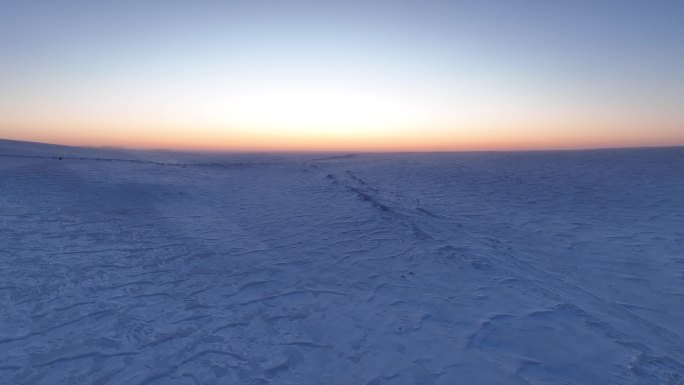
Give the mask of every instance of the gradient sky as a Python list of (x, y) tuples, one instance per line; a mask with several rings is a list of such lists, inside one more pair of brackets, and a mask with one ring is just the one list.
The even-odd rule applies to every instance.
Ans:
[(427, 150), (522, 149), (684, 145), (684, 0), (464, 1), (319, 1), (119, 0), (113, 1), (0, 0), (0, 138), (69, 144), (161, 148), (258, 150)]

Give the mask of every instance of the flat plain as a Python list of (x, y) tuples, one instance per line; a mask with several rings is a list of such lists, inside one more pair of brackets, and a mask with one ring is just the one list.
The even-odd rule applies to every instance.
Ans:
[(533, 152), (360, 154), (207, 154), (66, 147), (0, 140), (0, 384), (364, 384), (684, 384), (684, 148)]

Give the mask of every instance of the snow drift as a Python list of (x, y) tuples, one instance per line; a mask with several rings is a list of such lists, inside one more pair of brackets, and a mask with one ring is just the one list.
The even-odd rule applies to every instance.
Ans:
[(503, 153), (307, 155), (216, 155), (71, 148), (3, 141), (0, 151), (0, 384), (605, 384), (684, 384), (684, 148), (555, 152)]

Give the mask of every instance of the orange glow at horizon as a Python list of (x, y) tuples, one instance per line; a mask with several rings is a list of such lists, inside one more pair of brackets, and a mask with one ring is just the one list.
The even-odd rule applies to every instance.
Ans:
[[(570, 127), (553, 126), (501, 127), (478, 127), (467, 129), (442, 129), (436, 128), (392, 130), (388, 128), (377, 130), (353, 130), (349, 132), (338, 130), (320, 130), (300, 129), (276, 130), (203, 128), (186, 126), (166, 127), (140, 127), (120, 125), (95, 125), (81, 126), (73, 124), (57, 128), (53, 124), (50, 129), (26, 131), (15, 128), (16, 135), (5, 135), (5, 139), (23, 140), (77, 146), (108, 146), (135, 149), (161, 149), (195, 151), (211, 151), (266, 152), (271, 151), (298, 152), (329, 152), (456, 151), (488, 151), (602, 148), (619, 147), (684, 146), (684, 133), (678, 126), (672, 126), (659, 135), (646, 135), (640, 126), (617, 125), (612, 127), (604, 125), (596, 127), (587, 124)], [(0, 126), (0, 132), (9, 131)]]
[(645, 114), (635, 109), (617, 119), (615, 111), (598, 111), (587, 106), (558, 108), (560, 101), (547, 98), (522, 97), (511, 92), (482, 92), (469, 95), (421, 92), (417, 89), (402, 92), (371, 84), (345, 84), (338, 80), (327, 87), (311, 86), (311, 82), (236, 85), (231, 94), (222, 94), (218, 88), (202, 98), (183, 97), (195, 93), (164, 93), (117, 95), (104, 94), (94, 103), (81, 96), (64, 104), (55, 103), (18, 105), (0, 118), (0, 138), (83, 146), (108, 146), (138, 149), (164, 149), (212, 151), (434, 151), (527, 150), (684, 145), (684, 123), (672, 118), (673, 114)]

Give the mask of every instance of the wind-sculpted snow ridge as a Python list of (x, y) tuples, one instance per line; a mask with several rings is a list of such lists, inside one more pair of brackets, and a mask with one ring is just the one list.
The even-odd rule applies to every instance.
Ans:
[(684, 148), (570, 152), (357, 155), (349, 156), (199, 155), (137, 154), (139, 162), (97, 160), (110, 155), (64, 153), (62, 160), (17, 150), (0, 158), (0, 384), (508, 384), (684, 384)]

